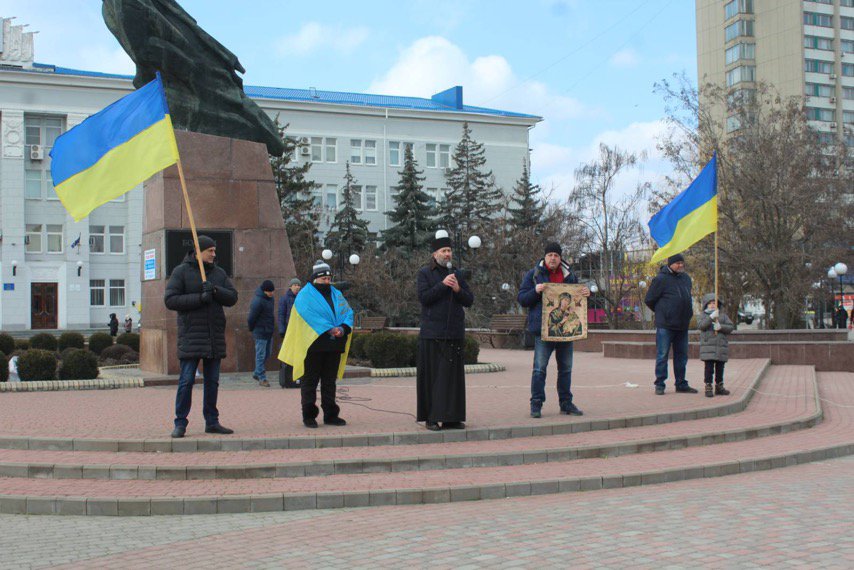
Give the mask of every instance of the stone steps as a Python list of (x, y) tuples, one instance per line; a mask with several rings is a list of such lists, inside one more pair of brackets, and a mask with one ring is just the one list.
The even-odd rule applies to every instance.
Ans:
[[(772, 369), (758, 389), (753, 385), (742, 397), (750, 402), (743, 413), (681, 422), (676, 426), (668, 424), (610, 428), (611, 420), (597, 423), (597, 430), (558, 435), (431, 444), (367, 447), (174, 453), (53, 451), (35, 450), (0, 450), (0, 477), (175, 480), (186, 479), (229, 479), (295, 477), (322, 475), (410, 471), (531, 464), (599, 457), (610, 457), (750, 439), (812, 427), (821, 417), (814, 372), (782, 368)], [(774, 395), (768, 395), (764, 389), (774, 390)]]
[[(780, 467), (854, 453), (854, 386), (848, 373), (819, 373), (817, 385), (823, 418), (815, 427), (760, 438), (610, 457), (581, 458), (520, 465), (375, 473), (320, 475), (286, 478), (186, 480), (123, 480), (12, 478), (0, 479), (0, 513), (119, 515), (183, 514), (285, 510), (458, 501), (589, 490), (660, 483)], [(812, 371), (807, 367), (772, 367), (745, 415), (750, 415), (757, 405), (794, 410), (808, 399), (793, 388), (808, 385)], [(667, 425), (679, 434), (691, 423)], [(530, 444), (536, 439), (520, 440)]]

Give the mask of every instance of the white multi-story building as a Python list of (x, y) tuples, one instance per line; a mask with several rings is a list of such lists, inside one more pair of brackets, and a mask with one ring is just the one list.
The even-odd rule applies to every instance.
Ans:
[[(140, 300), (143, 197), (141, 187), (97, 209), (77, 224), (65, 211), (52, 188), (49, 151), (58, 135), (133, 90), (130, 77), (34, 63), (33, 34), (2, 18), (2, 52), (0, 56), (0, 132), (0, 274), (4, 288), (0, 297), (0, 330), (40, 328), (74, 329), (106, 326), (109, 314), (117, 312), (120, 322), (127, 313), (137, 322), (139, 315), (133, 304)], [(314, 195), (321, 215), (321, 230), (326, 230), (340, 205), (340, 193), (347, 161), (358, 184), (357, 204), (371, 231), (378, 234), (388, 227), (387, 211), (392, 210), (405, 145), (411, 145), (417, 162), (426, 175), (425, 190), (438, 200), (446, 190), (445, 169), (451, 165), (453, 150), (460, 138), (464, 120), (471, 125), (473, 137), (484, 145), (487, 162), (499, 186), (509, 192), (521, 174), (523, 162), (529, 161), (529, 131), (540, 117), (463, 105), (462, 87), (455, 87), (427, 99), (352, 93), (246, 86), (245, 91), (273, 118), (288, 126), (287, 134), (305, 143), (296, 159), (313, 163), (308, 176), (321, 186)]]

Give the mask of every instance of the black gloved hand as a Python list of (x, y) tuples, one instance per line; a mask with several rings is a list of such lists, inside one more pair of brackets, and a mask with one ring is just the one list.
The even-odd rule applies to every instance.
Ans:
[(213, 297), (214, 286), (208, 281), (204, 281), (202, 285), (202, 292), (200, 296), (200, 299), (203, 304), (207, 304), (212, 301)]

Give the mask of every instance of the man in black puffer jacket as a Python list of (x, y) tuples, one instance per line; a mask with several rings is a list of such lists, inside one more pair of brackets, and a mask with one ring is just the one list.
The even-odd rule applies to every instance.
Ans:
[(234, 431), (219, 424), (219, 414), (216, 406), (221, 359), (226, 357), (225, 327), (226, 319), (223, 308), (235, 305), (238, 299), (238, 293), (224, 270), (215, 264), (216, 252), (216, 242), (208, 236), (200, 235), (198, 239), (201, 259), (204, 264), (207, 280), (203, 282), (194, 250), (189, 252), (181, 265), (175, 268), (166, 287), (164, 299), (167, 308), (178, 312), (178, 355), (181, 367), (176, 399), (175, 426), (172, 435), (173, 439), (184, 437), (188, 422), (187, 417), (191, 408), (192, 390), (199, 361), (203, 360), (204, 390), (204, 400), (203, 413), (206, 424), (205, 433), (230, 434)]
[(655, 370), (655, 393), (662, 396), (665, 391), (665, 382), (668, 376), (667, 359), (672, 344), (673, 350), (673, 364), (675, 380), (675, 391), (685, 393), (698, 393), (686, 381), (686, 368), (688, 357), (688, 332), (693, 312), (692, 295), (692, 281), (685, 271), (684, 257), (679, 253), (668, 258), (666, 266), (661, 267), (659, 274), (653, 279), (645, 298), (645, 303), (655, 314), (657, 356)]
[(272, 353), (272, 339), (275, 329), (275, 302), (273, 296), (275, 289), (274, 283), (270, 280), (265, 280), (257, 290), (250, 306), (248, 317), (248, 328), (252, 332), (255, 346), (255, 369), (252, 377), (262, 386), (266, 388), (270, 386), (266, 376), (266, 362)]

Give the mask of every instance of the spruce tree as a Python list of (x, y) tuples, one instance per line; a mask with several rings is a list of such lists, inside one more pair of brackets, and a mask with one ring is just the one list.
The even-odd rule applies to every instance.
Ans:
[(369, 237), (368, 222), (360, 218), (354, 203), (354, 188), (356, 181), (350, 170), (349, 160), (346, 164), (345, 182), (342, 191), (342, 206), (336, 214), (327, 236), (326, 241), (327, 246), (341, 256), (364, 250)]
[(496, 187), (492, 170), (485, 171), (486, 161), (483, 145), (472, 139), (468, 123), (464, 121), (462, 138), (455, 148), (453, 157), (454, 167), (447, 170), (445, 175), (449, 190), (443, 200), (443, 221), (447, 227), (459, 229), (465, 234), (482, 228), (489, 224), (501, 206), (502, 192)]
[(517, 180), (510, 198), (512, 203), (508, 208), (509, 217), (508, 221), (514, 231), (529, 231), (539, 235), (541, 231), (542, 218), (544, 205), (539, 197), (541, 190), (539, 186), (531, 184), (527, 161), (523, 159), (523, 169), (521, 178)]
[(398, 247), (411, 252), (421, 248), (429, 243), (431, 238), (431, 231), (434, 225), (435, 209), (429, 205), (429, 197), (423, 190), (422, 184), (425, 179), (423, 171), (419, 171), (410, 146), (405, 145), (403, 170), (399, 172), (400, 178), (399, 183), (396, 187), (398, 193), (395, 200), (395, 209), (386, 213), (393, 225), (383, 232), (383, 241), (386, 248)]
[(312, 164), (311, 162), (293, 165), (299, 146), (297, 141), (291, 137), (286, 136), (287, 125), (280, 125), (277, 118), (275, 123), (286, 150), (281, 156), (269, 156), (278, 199), (296, 268), (308, 266), (313, 262), (318, 244), (317, 238), (319, 219), (318, 209), (314, 202), (311, 191), (321, 186), (306, 178)]

